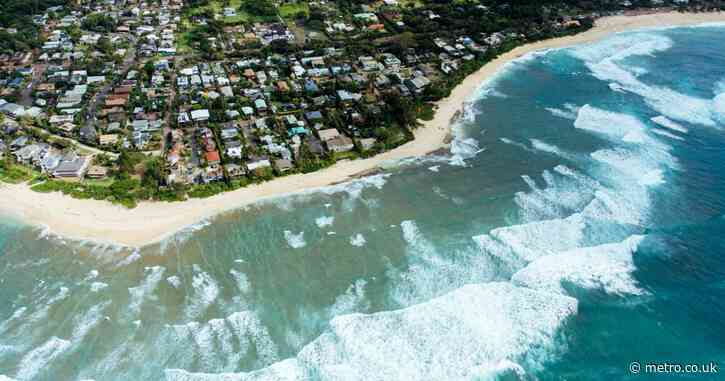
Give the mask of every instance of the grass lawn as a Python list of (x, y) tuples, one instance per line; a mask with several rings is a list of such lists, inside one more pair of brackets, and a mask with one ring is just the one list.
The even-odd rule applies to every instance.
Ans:
[(305, 13), (305, 15), (309, 15), (309, 7), (307, 3), (289, 3), (287, 4), (282, 4), (279, 8), (279, 13), (282, 18), (287, 19), (293, 19), (301, 12)]
[(353, 160), (354, 160), (360, 157), (359, 156), (357, 152), (353, 151), (350, 151), (346, 152), (342, 152), (334, 153), (334, 157), (335, 161), (346, 160), (346, 159)]
[(83, 180), (83, 184), (88, 185), (101, 186), (105, 187), (109, 187), (114, 183), (114, 179), (111, 177), (107, 177), (103, 179), (85, 179)]
[(8, 183), (17, 184), (30, 180), (40, 174), (27, 167), (20, 165), (12, 165), (7, 169), (0, 169), (0, 181)]

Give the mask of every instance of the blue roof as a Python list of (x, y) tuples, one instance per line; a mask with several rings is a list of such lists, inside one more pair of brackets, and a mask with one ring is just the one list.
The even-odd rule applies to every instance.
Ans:
[(308, 133), (307, 129), (303, 127), (292, 127), (294, 128), (290, 128), (288, 131), (289, 136), (299, 135)]
[(307, 80), (305, 84), (305, 89), (309, 92), (315, 92), (319, 91), (319, 88), (315, 82), (311, 80)]

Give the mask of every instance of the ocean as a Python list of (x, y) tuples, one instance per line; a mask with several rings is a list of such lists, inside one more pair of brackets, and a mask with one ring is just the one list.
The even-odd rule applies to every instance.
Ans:
[(137, 249), (70, 241), (6, 218), (0, 225), (0, 376), (0, 380), (573, 380), (722, 379), (716, 374), (647, 374), (646, 364), (725, 364), (725, 133), (725, 27), (720, 25), (627, 32), (587, 45), (530, 54), (509, 64), (471, 99), (461, 120), (456, 123), (452, 153), (391, 163), (382, 173), (347, 183), (252, 205), (187, 228), (158, 245)]

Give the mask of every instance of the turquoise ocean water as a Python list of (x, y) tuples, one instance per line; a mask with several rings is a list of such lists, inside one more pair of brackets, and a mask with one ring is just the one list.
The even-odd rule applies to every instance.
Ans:
[(716, 363), (725, 367), (725, 62), (725, 27), (710, 26), (642, 31), (616, 35), (594, 44), (533, 54), (511, 64), (473, 98), (457, 128), (452, 154), (391, 164), (384, 173), (349, 183), (259, 204), (189, 227), (161, 244), (139, 250), (63, 240), (47, 232), (7, 220), (0, 224), (0, 376), (0, 380), (577, 380), (718, 379), (723, 375), (677, 375), (631, 374), (629, 363)]

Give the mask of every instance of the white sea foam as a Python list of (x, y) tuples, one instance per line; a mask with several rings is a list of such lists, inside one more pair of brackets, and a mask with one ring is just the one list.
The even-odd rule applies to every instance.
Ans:
[(715, 97), (713, 101), (715, 110), (717, 117), (717, 118), (721, 123), (725, 123), (725, 92), (719, 94)]
[(94, 279), (98, 277), (99, 273), (97, 270), (91, 270), (87, 276), (86, 276), (85, 280), (90, 280)]
[(250, 302), (252, 289), (252, 285), (248, 276), (244, 272), (231, 269), (229, 273), (233, 280), (238, 292), (235, 292), (231, 303), (220, 303), (220, 306), (225, 313), (228, 313), (232, 311), (231, 309), (237, 310), (242, 309), (251, 309), (252, 305)]
[(82, 316), (77, 316), (74, 320), (75, 326), (72, 334), (71, 341), (74, 346), (79, 346), (84, 337), (104, 319), (104, 311), (112, 302), (109, 300), (93, 306), (88, 309)]
[(473, 138), (456, 138), (451, 143), (450, 151), (452, 155), (448, 164), (455, 166), (467, 166), (465, 161), (474, 157), (484, 150), (479, 147), (478, 141)]
[(161, 241), (159, 251), (164, 254), (168, 249), (170, 244), (176, 247), (182, 246), (186, 242), (196, 233), (211, 225), (211, 221), (207, 219), (198, 222), (184, 227), (170, 236)]
[(476, 375), (470, 380), (477, 381), (519, 380), (527, 380), (526, 373), (522, 366), (514, 362), (507, 360), (502, 360), (496, 363), (478, 366), (472, 373)]
[(366, 244), (366, 240), (364, 236), (360, 233), (358, 233), (350, 237), (350, 244), (353, 246), (357, 247), (361, 247), (365, 245)]
[[(459, 380), (472, 379), (487, 372), (486, 363), (492, 370), (501, 370), (503, 364), (518, 363), (536, 369), (555, 352), (557, 334), (560, 328), (577, 310), (577, 300), (566, 296), (540, 292), (503, 283), (468, 284), (454, 291), (417, 305), (400, 310), (381, 312), (368, 315), (358, 314), (338, 316), (331, 321), (329, 330), (303, 348), (294, 360), (287, 360), (286, 369), (298, 379), (307, 379), (298, 375), (314, 375), (317, 380)], [(254, 373), (260, 378), (243, 378), (240, 373), (238, 380), (260, 379), (275, 379), (265, 368)]]
[(572, 55), (584, 61), (594, 76), (600, 80), (617, 83), (621, 89), (641, 96), (650, 107), (662, 114), (673, 119), (709, 126), (715, 126), (713, 119), (715, 113), (713, 101), (686, 95), (665, 87), (646, 85), (637, 78), (639, 73), (633, 68), (623, 66), (622, 61), (629, 57), (636, 56), (651, 55), (671, 48), (673, 42), (667, 37), (657, 33), (634, 33), (618, 34), (599, 43), (579, 46), (568, 50)]
[(40, 229), (36, 238), (40, 240), (41, 239), (48, 238), (52, 233), (52, 232), (49, 226), (45, 225), (42, 225)]
[(561, 149), (553, 144), (547, 143), (541, 140), (537, 139), (530, 139), (531, 145), (533, 149), (543, 152), (552, 154), (566, 159), (572, 160), (576, 157), (574, 155)]
[[(122, 252), (134, 253), (135, 248), (119, 244), (114, 243), (91, 241), (86, 240), (79, 243), (79, 247), (85, 247), (86, 245), (90, 245), (90, 250), (89, 254), (97, 258), (106, 263), (112, 263), (118, 260)], [(127, 258), (125, 255), (121, 258)]]
[(104, 289), (108, 287), (108, 284), (101, 282), (92, 282), (90, 286), (90, 290), (93, 292), (99, 292)]
[(516, 192), (515, 201), (519, 207), (521, 220), (525, 222), (562, 218), (586, 206), (594, 197), (594, 191), (602, 186), (591, 178), (563, 165), (558, 165), (553, 171), (545, 170), (542, 175), (547, 187), (541, 188), (529, 177), (523, 174), (522, 178), (529, 185), (531, 192)]
[(16, 349), (23, 349), (29, 343), (31, 339), (38, 336), (35, 323), (43, 322), (47, 319), (51, 309), (65, 301), (71, 293), (69, 287), (61, 286), (56, 289), (54, 288), (50, 291), (55, 293), (39, 299), (38, 303), (39, 307), (28, 315), (26, 306), (16, 310), (11, 317), (0, 325), (0, 333), (3, 340), (10, 342), (11, 339), (18, 339), (23, 344)]
[(429, 170), (433, 172), (439, 172), (440, 167), (439, 165), (435, 165), (435, 166), (428, 167), (428, 171)]
[(492, 229), (489, 234), (472, 237), (481, 250), (498, 259), (517, 267), (517, 265), (528, 263), (540, 257), (579, 247), (584, 237), (585, 222), (583, 217), (577, 213), (566, 218), (532, 222), (520, 225), (516, 225)]
[(661, 115), (651, 118), (650, 120), (655, 123), (665, 128), (678, 132), (683, 133), (687, 133), (688, 129), (681, 125), (668, 119), (667, 117)]
[(334, 221), (334, 217), (330, 216), (321, 216), (316, 219), (315, 222), (318, 227), (321, 228), (327, 227), (332, 225)]
[(594, 199), (590, 202), (580, 214), (585, 217), (592, 220), (615, 222), (622, 224), (639, 225), (644, 221), (647, 216), (650, 203), (648, 196), (642, 187), (635, 187), (634, 189), (628, 190), (621, 190), (617, 193), (607, 189), (596, 190)]
[(443, 191), (439, 186), (435, 186), (431, 189), (435, 194), (446, 200), (449, 200), (458, 205), (460, 205), (464, 203), (464, 201), (458, 197), (454, 196), (450, 196)]
[(166, 269), (160, 266), (156, 266), (152, 267), (146, 267), (143, 273), (147, 275), (138, 286), (129, 288), (128, 289), (130, 296), (129, 305), (128, 309), (129, 313), (135, 316), (139, 314), (142, 306), (145, 300), (155, 300), (155, 296), (153, 294), (159, 283), (163, 278), (163, 275)]
[(232, 269), (229, 274), (234, 278), (238, 291), (242, 293), (249, 293), (251, 290), (251, 284), (246, 274), (242, 272)]
[(295, 359), (289, 359), (275, 363), (267, 368), (247, 373), (212, 373), (190, 372), (180, 369), (165, 369), (165, 381), (300, 381), (308, 379), (308, 376), (303, 368), (299, 365)]
[(366, 298), (365, 287), (367, 286), (367, 282), (363, 279), (359, 279), (349, 286), (345, 292), (337, 297), (334, 304), (329, 309), (328, 316), (332, 317), (355, 312), (363, 312), (370, 308), (369, 302)]
[(615, 169), (626, 176), (613, 176), (611, 172), (601, 174), (617, 182), (623, 189), (632, 188), (632, 183), (647, 186), (661, 185), (664, 181), (664, 167), (679, 169), (678, 161), (669, 154), (671, 147), (645, 133), (645, 126), (636, 118), (629, 115), (602, 110), (587, 105), (580, 110), (579, 116), (575, 123), (575, 127), (599, 133), (612, 139), (616, 142), (621, 141), (635, 144), (639, 147), (620, 147), (612, 149), (602, 149), (591, 154), (592, 158)]
[(286, 240), (289, 247), (296, 249), (302, 248), (306, 246), (306, 243), (304, 239), (304, 233), (303, 231), (296, 234), (289, 230), (285, 230), (284, 233), (285, 240)]
[[(364, 189), (371, 188), (382, 189), (390, 175), (389, 173), (367, 176), (338, 184), (310, 189), (281, 196), (264, 199), (259, 201), (258, 204), (270, 204), (287, 211), (293, 210), (297, 202), (308, 200), (312, 197), (319, 194), (332, 195), (343, 193), (348, 195), (347, 199), (343, 203), (343, 208), (348, 211), (354, 209), (356, 200), (360, 198)], [(332, 204), (324, 204), (328, 207)]]
[(220, 291), (217, 282), (206, 272), (202, 271), (195, 265), (193, 277), (192, 278), (192, 285), (193, 291), (191, 295), (187, 295), (186, 316), (190, 319), (196, 319), (202, 316), (206, 311), (216, 300)]
[(659, 168), (655, 166), (656, 163), (645, 162), (641, 155), (628, 150), (620, 149), (604, 149), (592, 153), (591, 157), (598, 161), (606, 164), (621, 172), (641, 185), (648, 186), (659, 185), (664, 183), (663, 171)]
[(15, 310), (11, 316), (0, 324), (0, 335), (6, 332), (12, 324), (17, 323), (20, 319), (20, 318), (24, 316), (28, 309), (25, 305)]
[(609, 83), (608, 86), (611, 90), (616, 92), (625, 93), (625, 88), (617, 83), (611, 82), (613, 83)]
[(124, 258), (116, 264), (116, 267), (122, 267), (130, 264), (142, 258), (139, 250), (137, 249), (130, 254)]
[(407, 264), (402, 270), (388, 264), (386, 273), (390, 280), (390, 287), (386, 290), (388, 305), (397, 307), (412, 305), (440, 295), (468, 283), (479, 282), (490, 280), (494, 277), (494, 269), (489, 260), (473, 248), (458, 249), (451, 253), (439, 254), (436, 248), (432, 243), (420, 230), (414, 221), (409, 220), (401, 222), (400, 226), (406, 246)]
[(353, 180), (348, 182), (321, 188), (318, 190), (326, 194), (346, 193), (352, 197), (356, 198), (359, 197), (363, 189), (370, 187), (381, 190), (387, 181), (389, 174), (377, 174), (379, 175), (368, 176)]
[(602, 291), (610, 294), (623, 296), (628, 295), (641, 295), (646, 292), (638, 287), (632, 274), (635, 269), (633, 255), (644, 236), (631, 236), (624, 241), (596, 246), (577, 249), (539, 258), (512, 276), (512, 282), (518, 285), (563, 294), (567, 293), (562, 283), (566, 283), (580, 289)]
[(181, 278), (175, 275), (166, 278), (167, 282), (173, 287), (178, 289), (181, 285)]
[(525, 144), (511, 140), (512, 139), (506, 138), (505, 137), (499, 139), (501, 142), (506, 144), (515, 146), (527, 151), (531, 150), (530, 149), (530, 148), (525, 145)]
[(713, 119), (717, 119), (717, 107), (716, 102), (708, 99), (703, 99), (679, 93), (671, 89), (658, 87), (644, 87), (638, 94), (643, 97), (648, 105), (655, 110), (671, 118), (686, 122), (712, 127), (716, 125)]
[(508, 96), (507, 95), (503, 93), (495, 87), (491, 87), (482, 88), (478, 93), (479, 99), (483, 99), (492, 97), (501, 98), (508, 98)]
[(577, 114), (579, 107), (573, 104), (569, 103), (565, 103), (562, 108), (547, 107), (545, 109), (555, 116), (566, 119), (575, 120), (577, 116)]
[(30, 351), (20, 360), (15, 377), (21, 380), (29, 380), (33, 379), (50, 364), (65, 352), (71, 345), (70, 341), (61, 339), (57, 337), (53, 336), (40, 346)]
[(584, 105), (579, 111), (574, 124), (576, 128), (590, 131), (601, 134), (627, 142), (636, 143), (643, 143), (646, 136), (644, 133), (646, 127), (635, 117), (630, 115), (608, 111), (596, 108), (589, 105)]
[(681, 137), (671, 133), (665, 130), (654, 128), (656, 129), (649, 130), (653, 133), (662, 136), (672, 139), (680, 141), (684, 141), (685, 139)]
[(574, 56), (586, 62), (590, 69), (594, 68), (599, 70), (592, 70), (594, 75), (600, 80), (617, 82), (621, 84), (635, 84), (640, 83), (632, 74), (620, 68), (616, 63), (628, 57), (650, 55), (670, 49), (673, 44), (672, 40), (665, 36), (652, 33), (624, 33), (605, 39), (598, 43), (579, 45), (567, 50)]
[(202, 371), (232, 371), (237, 369), (241, 360), (253, 356), (258, 360), (248, 365), (256, 367), (264, 366), (278, 360), (277, 348), (265, 326), (255, 313), (248, 311), (242, 311), (233, 313), (222, 319), (212, 319), (206, 322), (192, 322), (180, 325), (168, 325), (157, 342), (158, 352), (173, 354), (173, 364), (184, 367), (193, 365), (198, 360)]
[(346, 193), (347, 197), (343, 202), (342, 208), (347, 211), (352, 211), (356, 205), (356, 200), (360, 199), (364, 189), (373, 188), (379, 190), (383, 188), (390, 174), (377, 174), (379, 175), (368, 176), (345, 183), (330, 186), (319, 189), (318, 191), (329, 195), (341, 193)]
[(715, 85), (713, 91), (715, 96), (725, 93), (725, 78), (724, 78), (715, 83)]

